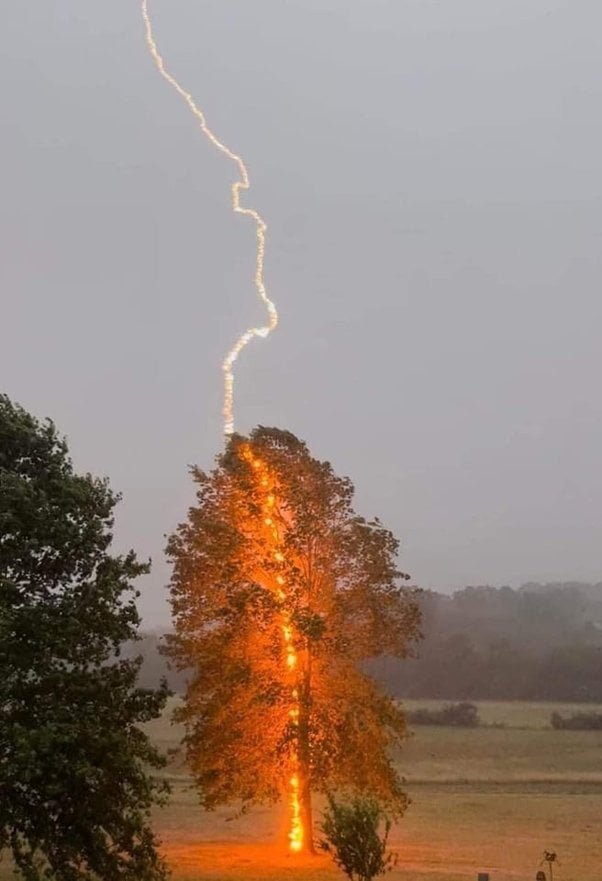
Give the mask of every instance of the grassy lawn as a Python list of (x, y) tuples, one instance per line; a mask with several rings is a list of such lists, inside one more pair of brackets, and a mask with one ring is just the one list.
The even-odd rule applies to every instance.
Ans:
[[(392, 832), (392, 845), (399, 853), (399, 867), (388, 876), (392, 881), (450, 881), (476, 879), (477, 871), (489, 871), (492, 881), (534, 878), (544, 848), (557, 850), (561, 862), (554, 877), (561, 881), (599, 881), (602, 877), (602, 732), (555, 731), (548, 727), (551, 711), (576, 712), (580, 706), (513, 703), (479, 703), (480, 715), (485, 724), (507, 726), (470, 729), (418, 727), (396, 759), (413, 802), (403, 822)], [(170, 806), (157, 814), (156, 824), (175, 878), (203, 881), (254, 881), (265, 878), (310, 881), (343, 878), (323, 856), (310, 861), (288, 857), (284, 843), (285, 817), (281, 808), (262, 808), (239, 820), (229, 820), (227, 810), (206, 814), (199, 809), (181, 759), (174, 759), (169, 770), (175, 789)], [(165, 748), (176, 745), (181, 733), (164, 718), (149, 727), (154, 738)], [(407, 707), (436, 706), (437, 702), (409, 701)]]
[[(602, 881), (602, 732), (554, 731), (548, 727), (551, 711), (574, 712), (580, 707), (516, 703), (480, 703), (480, 716), (486, 724), (507, 726), (470, 729), (418, 727), (396, 759), (413, 802), (404, 820), (392, 831), (391, 844), (399, 854), (399, 865), (388, 877), (393, 881), (476, 881), (477, 871), (490, 872), (491, 880), (534, 879), (544, 848), (557, 850), (560, 862), (554, 876), (556, 881)], [(156, 813), (155, 824), (176, 881), (288, 881), (332, 881), (344, 878), (323, 855), (311, 860), (289, 857), (285, 845), (286, 818), (282, 808), (260, 808), (235, 821), (225, 809), (208, 815), (199, 808), (181, 756), (174, 756), (167, 771), (174, 787), (170, 805)], [(176, 748), (182, 733), (166, 716), (148, 726), (152, 737), (163, 749)], [(0, 881), (11, 878), (10, 865), (0, 862)], [(436, 706), (436, 702), (408, 702), (407, 707)]]
[[(411, 737), (399, 755), (398, 762), (409, 783), (434, 783), (447, 784), (466, 781), (474, 785), (486, 783), (513, 784), (596, 784), (602, 786), (602, 732), (553, 730), (549, 725), (550, 714), (555, 709), (566, 714), (582, 709), (581, 705), (559, 705), (512, 703), (479, 703), (479, 714), (485, 725), (504, 724), (505, 728), (484, 728), (472, 729), (425, 727), (415, 726)], [(423, 702), (407, 702), (406, 707), (411, 710), (427, 705)], [(589, 710), (601, 709), (590, 705)]]

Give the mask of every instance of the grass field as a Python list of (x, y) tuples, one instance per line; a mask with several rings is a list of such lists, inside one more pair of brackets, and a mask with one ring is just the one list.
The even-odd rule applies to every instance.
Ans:
[[(489, 726), (476, 729), (418, 727), (396, 759), (413, 802), (404, 820), (392, 831), (391, 844), (399, 854), (399, 865), (388, 877), (393, 881), (476, 881), (477, 871), (490, 872), (491, 881), (534, 879), (544, 848), (557, 850), (560, 862), (554, 876), (555, 881), (602, 881), (602, 732), (555, 731), (548, 727), (551, 711), (576, 712), (581, 706), (508, 703), (479, 703), (480, 718)], [(285, 845), (285, 818), (282, 808), (257, 810), (238, 820), (229, 820), (228, 810), (207, 814), (200, 809), (181, 757), (175, 756), (167, 770), (174, 789), (169, 806), (156, 812), (155, 825), (176, 881), (332, 881), (345, 878), (324, 856), (301, 860), (288, 856)], [(148, 726), (149, 733), (162, 749), (177, 747), (182, 732), (165, 717)], [(12, 877), (9, 864), (0, 863), (0, 881)], [(406, 703), (408, 709), (437, 706), (435, 701)]]
[[(469, 729), (418, 727), (396, 760), (407, 781), (407, 789), (413, 802), (406, 816), (392, 834), (392, 845), (399, 854), (399, 866), (389, 877), (393, 881), (456, 881), (476, 878), (477, 871), (489, 871), (492, 881), (534, 879), (544, 848), (557, 850), (560, 862), (554, 877), (561, 881), (600, 881), (602, 877), (602, 732), (553, 731), (548, 725), (551, 711), (574, 712), (582, 708), (576, 705), (501, 703), (483, 703), (478, 705), (481, 719), (488, 727)], [(287, 855), (283, 842), (284, 820), (281, 809), (258, 809), (240, 820), (228, 821), (228, 811), (205, 814), (198, 807), (181, 760), (176, 759), (169, 768), (174, 790), (171, 805), (157, 814), (156, 825), (176, 881), (257, 881), (262, 878), (319, 881), (344, 877), (323, 857), (302, 861)], [(175, 746), (181, 733), (164, 718), (149, 727), (154, 739), (165, 748)], [(406, 707), (435, 706), (436, 702), (412, 702)]]

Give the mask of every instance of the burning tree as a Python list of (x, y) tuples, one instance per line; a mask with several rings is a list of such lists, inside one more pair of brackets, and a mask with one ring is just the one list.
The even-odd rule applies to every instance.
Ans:
[(171, 592), (175, 631), (168, 650), (179, 667), (193, 670), (180, 718), (186, 724), (186, 752), (205, 808), (240, 801), (244, 810), (253, 804), (287, 798), (291, 811), (290, 844), (292, 851), (313, 850), (311, 792), (348, 791), (368, 794), (400, 814), (407, 802), (389, 752), (405, 735), (404, 715), (362, 670), (362, 661), (383, 654), (405, 657), (418, 634), (419, 612), (411, 592), (398, 583), (408, 577), (396, 570), (397, 540), (378, 520), (366, 521), (352, 509), (353, 487), (349, 479), (336, 476), (330, 464), (312, 458), (305, 444), (288, 432), (260, 427), (247, 438), (233, 435), (211, 474), (193, 468), (198, 502), (167, 545), (173, 565)]

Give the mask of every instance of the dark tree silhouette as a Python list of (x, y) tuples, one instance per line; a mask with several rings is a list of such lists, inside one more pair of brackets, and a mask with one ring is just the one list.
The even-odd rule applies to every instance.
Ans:
[(113, 512), (117, 499), (104, 480), (75, 474), (65, 444), (51, 422), (40, 422), (0, 395), (0, 849), (9, 848), (23, 876), (29, 881), (50, 877), (64, 881), (97, 877), (107, 881), (163, 878), (165, 873), (148, 820), (150, 808), (161, 796), (165, 786), (148, 775), (148, 768), (160, 768), (162, 760), (138, 725), (159, 715), (165, 703), (166, 690), (144, 691), (135, 687), (139, 662), (115, 657), (123, 641), (135, 639), (139, 622), (131, 582), (149, 568), (137, 562), (133, 551), (122, 557), (109, 554)]

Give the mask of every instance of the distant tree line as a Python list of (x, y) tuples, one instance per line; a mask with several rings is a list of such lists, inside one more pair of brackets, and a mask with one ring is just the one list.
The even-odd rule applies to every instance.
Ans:
[(583, 712), (577, 713), (567, 716), (563, 716), (555, 711), (551, 716), (551, 724), (554, 729), (575, 730), (591, 730), (602, 731), (602, 713), (590, 712)]
[(421, 708), (406, 712), (407, 721), (411, 724), (418, 725), (453, 727), (471, 728), (478, 727), (480, 722), (477, 705), (466, 701), (453, 704), (446, 704), (442, 707), (437, 709)]
[(516, 700), (602, 701), (602, 584), (527, 584), (516, 591), (510, 588), (470, 587), (447, 596), (428, 591), (422, 595), (424, 641), (420, 644), (417, 657), (402, 664), (390, 659), (372, 662), (372, 672), (399, 697), (436, 698), (451, 700), (499, 699)]
[[(506, 587), (468, 587), (449, 596), (429, 591), (420, 594), (425, 640), (418, 645), (418, 657), (402, 662), (386, 657), (369, 663), (369, 671), (397, 697), (463, 701), (493, 699), (514, 700), (602, 701), (602, 584), (556, 583), (544, 585), (529, 583), (516, 590)], [(186, 673), (169, 672), (158, 650), (161, 634), (149, 634), (134, 649), (144, 655), (140, 684), (154, 687), (166, 674), (172, 690), (182, 692)]]
[(156, 688), (161, 682), (165, 680), (171, 692), (179, 695), (184, 693), (188, 676), (186, 672), (173, 669), (169, 664), (167, 658), (163, 653), (166, 632), (161, 630), (143, 633), (136, 642), (128, 642), (123, 646), (122, 653), (123, 658), (141, 658), (141, 664), (138, 676), (138, 682), (141, 688)]

